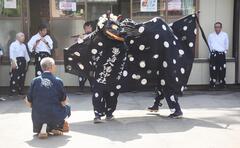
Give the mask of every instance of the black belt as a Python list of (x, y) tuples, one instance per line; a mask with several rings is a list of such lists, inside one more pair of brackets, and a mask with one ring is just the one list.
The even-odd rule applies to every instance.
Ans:
[(36, 51), (36, 55), (37, 54), (45, 53), (48, 54), (50, 53), (45, 51), (41, 51), (37, 53)]
[(214, 52), (215, 52), (223, 54), (224, 53), (225, 55), (225, 52), (218, 51), (214, 50), (211, 51)]
[(25, 57), (17, 57), (16, 60), (26, 60)]

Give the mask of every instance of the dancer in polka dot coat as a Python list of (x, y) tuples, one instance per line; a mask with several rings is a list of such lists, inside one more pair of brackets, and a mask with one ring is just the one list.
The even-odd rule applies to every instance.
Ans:
[(128, 60), (126, 65), (126, 69), (124, 72), (130, 74), (124, 78), (124, 74), (122, 79), (126, 81), (130, 84), (136, 84), (131, 88), (138, 87), (143, 87), (147, 85), (147, 84), (151, 84), (157, 88), (157, 95), (155, 99), (154, 105), (148, 108), (151, 111), (158, 111), (159, 106), (161, 106), (161, 100), (165, 98), (169, 107), (173, 113), (169, 117), (182, 117), (182, 112), (180, 106), (178, 102), (178, 98), (177, 94), (183, 91), (185, 86), (186, 85), (191, 71), (193, 60), (193, 51), (197, 29), (196, 28), (195, 14), (183, 18), (169, 25), (168, 25), (160, 18), (155, 18), (145, 23), (137, 24), (132, 21), (122, 22), (126, 25), (134, 25), (137, 31), (133, 31), (133, 35), (126, 38), (126, 43), (129, 49), (128, 52)]
[(64, 51), (64, 60), (66, 72), (78, 75), (78, 73), (84, 74), (90, 81), (93, 91), (93, 103), (96, 123), (101, 122), (101, 117), (106, 115), (106, 119), (112, 119), (112, 114), (116, 108), (118, 95), (120, 90), (126, 90), (128, 91), (137, 87), (145, 87), (150, 84), (157, 88), (157, 94), (154, 105), (148, 108), (152, 111), (157, 111), (162, 99), (166, 98), (169, 107), (173, 112), (169, 117), (176, 118), (183, 116), (178, 100), (177, 94), (182, 91), (187, 83), (191, 71), (193, 60), (193, 55), (192, 51), (194, 47), (196, 32), (196, 18), (195, 14), (183, 18), (169, 25), (164, 22), (161, 18), (155, 18), (147, 22), (137, 24), (133, 20), (126, 19), (120, 23), (117, 17), (111, 14), (110, 16), (104, 15), (99, 18), (97, 28), (92, 34), (77, 43)]

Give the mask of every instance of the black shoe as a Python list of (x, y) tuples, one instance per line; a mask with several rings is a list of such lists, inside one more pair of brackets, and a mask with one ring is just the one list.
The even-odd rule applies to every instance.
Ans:
[(96, 124), (99, 123), (103, 123), (103, 120), (102, 122), (101, 117), (95, 117), (93, 121), (95, 125)]
[(11, 92), (13, 91), (9, 92), (9, 96), (17, 96), (17, 93), (15, 92)]
[(215, 90), (216, 89), (216, 85), (209, 85), (209, 90)]
[(105, 119), (106, 121), (110, 121), (114, 120), (114, 116), (112, 115), (107, 115)]
[(150, 107), (147, 108), (148, 111), (153, 112), (158, 112), (160, 106), (161, 108), (162, 104), (163, 103), (156, 104), (155, 102), (154, 105)]
[(226, 85), (224, 84), (220, 84), (219, 87), (219, 89), (225, 89), (226, 87)]
[(171, 114), (168, 116), (169, 118), (178, 119), (182, 118), (183, 114), (182, 111), (178, 111), (174, 112), (173, 114)]
[(21, 95), (25, 95), (22, 91), (17, 94)]
[(0, 101), (5, 101), (6, 99), (2, 97), (0, 97)]

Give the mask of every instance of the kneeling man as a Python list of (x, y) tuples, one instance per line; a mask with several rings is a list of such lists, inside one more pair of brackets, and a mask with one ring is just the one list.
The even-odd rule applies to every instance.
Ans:
[(68, 123), (64, 120), (71, 115), (70, 107), (67, 103), (68, 100), (66, 94), (62, 80), (58, 78), (53, 75), (56, 69), (55, 63), (53, 59), (48, 57), (42, 59), (40, 64), (43, 71), (41, 75), (33, 79), (28, 94), (26, 98), (26, 102), (32, 109), (33, 132), (38, 133), (38, 138), (47, 138), (49, 134), (58, 135), (62, 135), (62, 132), (68, 132), (69, 128)]

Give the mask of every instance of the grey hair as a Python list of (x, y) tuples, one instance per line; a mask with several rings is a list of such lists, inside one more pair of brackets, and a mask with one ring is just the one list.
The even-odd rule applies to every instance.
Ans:
[(17, 39), (23, 35), (25, 34), (22, 32), (20, 32), (16, 34), (16, 39)]
[(40, 63), (41, 67), (43, 71), (46, 71), (52, 68), (55, 64), (55, 62), (53, 58), (49, 57), (46, 57), (42, 59)]

